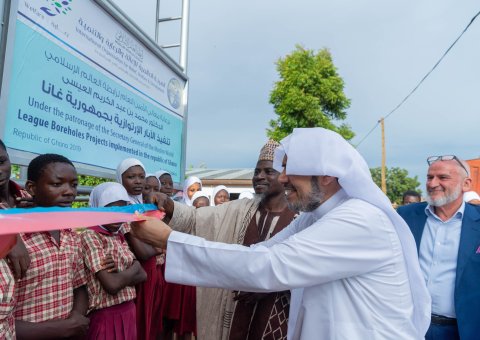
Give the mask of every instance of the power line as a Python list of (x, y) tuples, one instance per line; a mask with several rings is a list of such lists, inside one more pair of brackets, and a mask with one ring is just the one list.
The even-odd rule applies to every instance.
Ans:
[(379, 124), (378, 121), (369, 132), (364, 136), (360, 142), (355, 145), (355, 148), (358, 148), (359, 145), (374, 131)]
[[(443, 54), (440, 58), (418, 83), (408, 94), (397, 106), (386, 115), (383, 119), (386, 119), (401, 107), (409, 98), (413, 94), (430, 75), (437, 67), (442, 61), (463, 35), (467, 31), (471, 25), (480, 14), (480, 11), (478, 11), (463, 30), (461, 33)], [(378, 125), (378, 121), (376, 124), (359, 143), (356, 144), (356, 148), (372, 133)]]

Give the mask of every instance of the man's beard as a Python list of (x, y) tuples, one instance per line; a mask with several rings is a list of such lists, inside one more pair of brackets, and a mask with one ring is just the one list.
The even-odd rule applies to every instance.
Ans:
[(271, 192), (268, 190), (265, 191), (257, 194), (256, 192), (254, 195), (254, 197), (258, 199), (263, 203), (261, 204), (265, 204), (270, 200), (280, 195), (283, 195), (283, 192)]
[(433, 200), (427, 190), (427, 195), (426, 200), (429, 205), (436, 207), (441, 207), (445, 205), (453, 202), (458, 199), (458, 198), (462, 193), (462, 188), (461, 184), (459, 184), (452, 193), (444, 195), (443, 197), (435, 199), (434, 198)]
[(325, 192), (321, 190), (321, 189), (318, 183), (318, 176), (312, 176), (311, 181), (311, 191), (309, 195), (304, 199), (300, 197), (294, 202), (288, 201), (288, 206), (290, 210), (297, 212), (309, 212), (313, 211), (319, 207), (323, 203), (325, 199)]
[(268, 200), (270, 197), (268, 190), (263, 191), (265, 192), (260, 193), (254, 192), (254, 197), (257, 199), (261, 199), (259, 200), (263, 202), (268, 201)]

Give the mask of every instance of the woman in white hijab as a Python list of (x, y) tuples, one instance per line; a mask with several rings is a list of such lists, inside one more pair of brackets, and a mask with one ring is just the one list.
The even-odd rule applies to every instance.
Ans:
[(142, 194), (145, 184), (145, 177), (146, 173), (144, 165), (138, 160), (133, 158), (127, 158), (121, 162), (118, 166), (116, 171), (117, 181), (124, 186), (128, 193), (132, 204), (143, 204), (143, 199)]
[(221, 185), (214, 187), (211, 198), (211, 206), (221, 205), (222, 204), (227, 202), (230, 201), (230, 195), (228, 190), (226, 186), (222, 185)]
[(196, 192), (202, 190), (202, 183), (201, 181), (198, 177), (192, 176), (185, 180), (183, 190), (183, 203), (189, 206), (192, 206), (193, 204), (192, 198), (195, 193)]

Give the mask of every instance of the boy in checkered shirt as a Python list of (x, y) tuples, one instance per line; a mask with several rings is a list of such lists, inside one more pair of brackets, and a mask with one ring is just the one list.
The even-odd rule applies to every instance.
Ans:
[[(83, 337), (88, 331), (89, 319), (85, 316), (88, 305), (88, 299), (86, 287), (86, 279), (79, 237), (76, 232), (69, 230), (55, 231), (20, 234), (30, 255), (31, 263), (24, 278), (17, 281), (15, 289), (16, 302), (15, 317), (15, 325), (18, 338), (27, 339), (46, 339), (70, 337)], [(30, 162), (28, 169), (26, 188), (32, 196), (34, 204), (39, 207), (70, 207), (76, 196), (78, 182), (76, 170), (71, 161), (61, 155), (53, 154), (45, 154), (37, 157)]]

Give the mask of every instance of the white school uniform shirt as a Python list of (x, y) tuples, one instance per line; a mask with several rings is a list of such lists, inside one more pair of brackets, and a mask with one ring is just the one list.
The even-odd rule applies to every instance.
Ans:
[(268, 241), (249, 247), (239, 245), (210, 242), (201, 238), (173, 231), (168, 240), (166, 281), (198, 286), (215, 287), (254, 292), (292, 290), (288, 339), (357, 339), (361, 340), (388, 339), (419, 339), (413, 320), (413, 301), (399, 238), (391, 221), (382, 210), (364, 201), (349, 197), (341, 190), (313, 212), (302, 214), (284, 230)]

